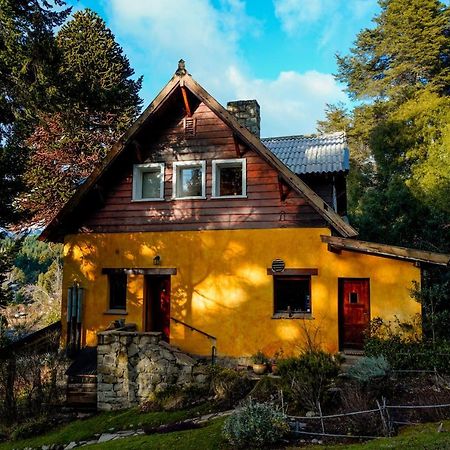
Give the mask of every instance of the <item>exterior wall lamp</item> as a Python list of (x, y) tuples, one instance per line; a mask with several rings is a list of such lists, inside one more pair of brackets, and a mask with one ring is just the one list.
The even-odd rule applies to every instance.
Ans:
[(158, 255), (156, 255), (153, 259), (153, 263), (155, 266), (159, 266), (161, 263), (161, 257)]

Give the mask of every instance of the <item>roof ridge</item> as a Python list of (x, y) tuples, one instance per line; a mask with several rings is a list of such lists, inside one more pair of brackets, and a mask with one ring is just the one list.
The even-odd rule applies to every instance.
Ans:
[(301, 135), (297, 135), (277, 136), (273, 136), (261, 138), (261, 141), (268, 140), (282, 140), (295, 139), (319, 139), (335, 137), (346, 137), (346, 132), (344, 131), (338, 131), (340, 132), (324, 133), (309, 134)]

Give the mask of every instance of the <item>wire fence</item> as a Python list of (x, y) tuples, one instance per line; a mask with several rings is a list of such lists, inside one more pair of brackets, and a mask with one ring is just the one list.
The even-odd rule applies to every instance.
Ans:
[[(389, 405), (384, 397), (380, 401), (376, 400), (377, 408), (358, 411), (352, 411), (344, 413), (328, 415), (323, 415), (319, 403), (317, 409), (318, 414), (313, 416), (288, 416), (291, 422), (293, 434), (337, 438), (344, 438), (366, 440), (392, 436), (395, 432), (396, 425), (417, 425), (421, 423), (402, 420), (396, 420), (391, 413), (396, 411), (415, 410), (433, 409), (437, 410), (441, 409), (450, 408), (450, 403), (440, 404), (416, 405)], [(351, 417), (369, 415), (375, 415), (379, 415), (381, 434), (375, 435), (342, 434), (331, 431), (327, 432), (330, 420)], [(321, 431), (310, 431), (305, 429), (309, 424), (320, 424)]]

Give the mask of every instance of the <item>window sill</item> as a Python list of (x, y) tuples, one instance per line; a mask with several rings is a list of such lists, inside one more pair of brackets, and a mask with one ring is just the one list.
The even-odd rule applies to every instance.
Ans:
[(212, 200), (231, 199), (244, 199), (248, 198), (247, 195), (232, 195), (228, 196), (212, 196), (211, 199)]
[(293, 313), (289, 315), (288, 313), (277, 313), (273, 314), (272, 319), (300, 319), (311, 320), (315, 320), (315, 318), (309, 313)]
[(192, 196), (188, 197), (173, 197), (170, 199), (174, 201), (185, 200), (205, 200), (206, 198), (206, 196)]
[(116, 309), (109, 309), (102, 314), (107, 315), (128, 315), (128, 313), (126, 310)]
[(144, 198), (142, 199), (133, 199), (130, 201), (135, 202), (161, 202), (166, 200), (163, 198)]

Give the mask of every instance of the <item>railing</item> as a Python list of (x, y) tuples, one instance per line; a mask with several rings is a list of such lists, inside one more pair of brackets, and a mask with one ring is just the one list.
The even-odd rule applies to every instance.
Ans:
[(217, 350), (217, 339), (216, 337), (205, 332), (199, 329), (180, 320), (173, 317), (170, 317), (172, 321), (185, 327), (194, 332), (196, 332), (208, 338), (211, 342), (212, 343), (211, 348), (211, 363), (214, 364), (215, 362)]

